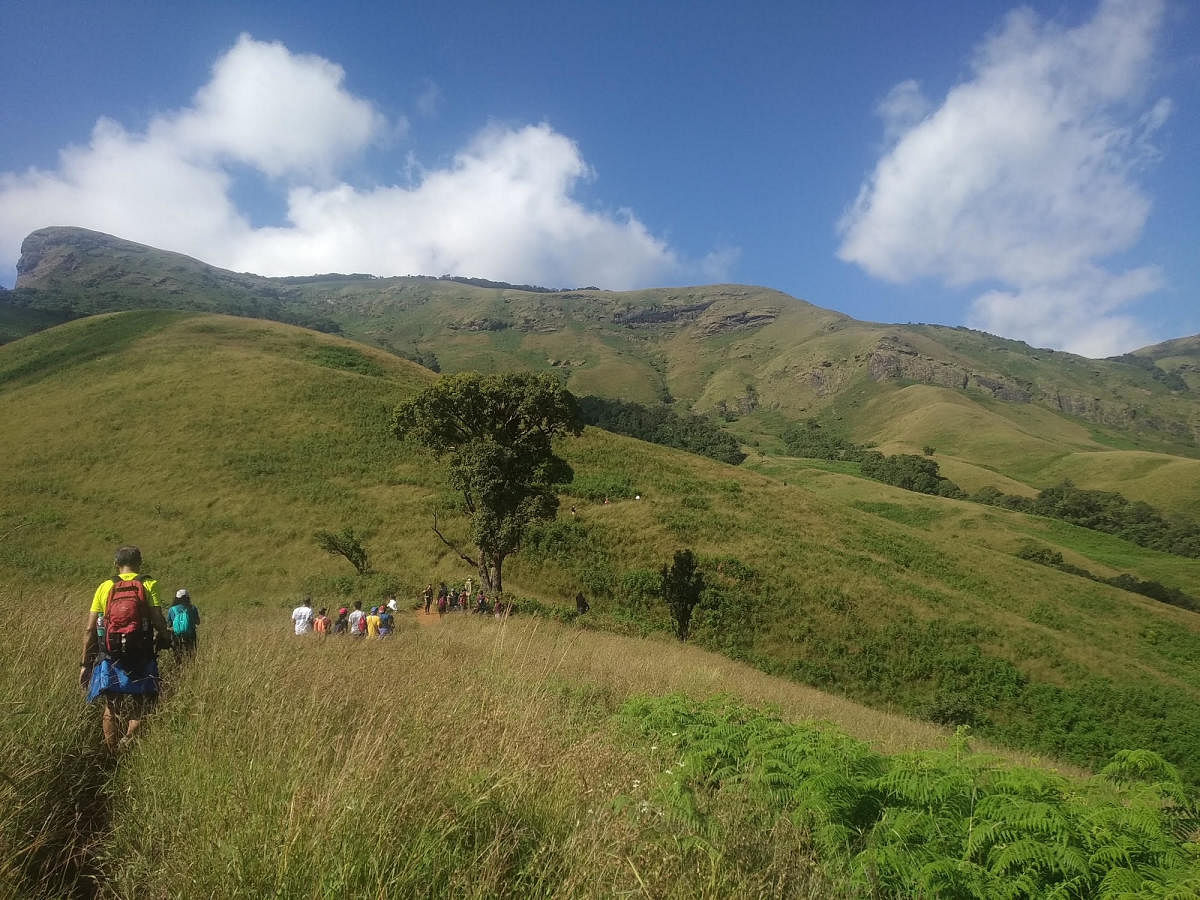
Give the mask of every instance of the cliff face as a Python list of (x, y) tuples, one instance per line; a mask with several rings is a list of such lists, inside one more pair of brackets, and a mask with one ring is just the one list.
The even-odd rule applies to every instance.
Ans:
[(875, 382), (902, 381), (962, 390), (984, 391), (994, 399), (1014, 403), (1032, 403), (1099, 425), (1156, 432), (1170, 438), (1200, 445), (1200, 415), (1177, 419), (1157, 413), (1146, 406), (1117, 399), (1109, 399), (1055, 384), (1020, 380), (995, 372), (984, 373), (958, 363), (929, 357), (893, 334), (882, 338), (866, 360), (868, 374)]

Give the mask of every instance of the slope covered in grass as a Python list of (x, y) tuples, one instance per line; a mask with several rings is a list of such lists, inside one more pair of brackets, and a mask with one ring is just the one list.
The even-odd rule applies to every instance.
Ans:
[[(741, 422), (739, 434), (768, 446), (788, 423), (816, 415), (866, 440), (940, 444), (950, 453), (952, 438), (972, 440), (968, 462), (1035, 485), (1016, 470), (1010, 450), (1033, 434), (1041, 445), (1034, 459), (1061, 458), (1080, 451), (1126, 449), (1200, 456), (1200, 405), (1187, 379), (1195, 377), (1194, 339), (1183, 339), (1120, 358), (1091, 360), (961, 328), (862, 322), (767, 288), (743, 285), (712, 285), (615, 292), (589, 288), (553, 291), (442, 278), (339, 275), (267, 278), (221, 270), (190, 258), (78, 228), (49, 228), (32, 233), (24, 243), (18, 285), (2, 305), (17, 310), (76, 316), (113, 310), (162, 306), (272, 318), (337, 332), (450, 371), (530, 368), (556, 372), (573, 392), (648, 402), (673, 399), (686, 408)], [(888, 412), (913, 387), (925, 388), (942, 407), (934, 417), (891, 423)]]
[[(1012, 513), (875, 486), (875, 498), (745, 470), (590, 429), (562, 447), (578, 476), (565, 492), (579, 513), (535, 529), (508, 568), (509, 587), (518, 596), (554, 609), (582, 590), (593, 600), (595, 624), (641, 634), (667, 631), (665, 613), (652, 598), (657, 569), (678, 546), (693, 547), (709, 571), (711, 588), (696, 621), (695, 640), (762, 669), (941, 722), (970, 724), (1002, 741), (1089, 765), (1126, 746), (1158, 748), (1195, 778), (1200, 679), (1192, 663), (1200, 640), (1200, 616), (1017, 559), (1011, 554), (1030, 537), (1101, 573), (1127, 572), (1197, 594), (1200, 563), (1143, 551), (1115, 539)], [(436, 510), (451, 540), (465, 539), (465, 524), (434, 465), (387, 435), (388, 414), (397, 401), (434, 377), (405, 361), (334, 338), (274, 323), (166, 312), (142, 312), (80, 320), (0, 349), (0, 407), (9, 425), (0, 437), (0, 453), (11, 462), (0, 482), (0, 573), (13, 585), (45, 580), (85, 594), (118, 542), (143, 543), (153, 573), (250, 618), (289, 606), (306, 590), (330, 605), (356, 595), (368, 601), (390, 588), (411, 599), (428, 580), (458, 580), (471, 573), (429, 531)], [(349, 525), (366, 534), (377, 576), (353, 578), (345, 561), (316, 553), (313, 531)]]
[[(522, 615), (508, 626), (457, 616), (422, 632), (409, 617), (392, 644), (296, 646), (286, 614), (304, 591), (328, 606), (393, 590), (411, 602), (425, 582), (471, 575), (428, 529), (435, 509), (452, 540), (466, 532), (437, 467), (388, 435), (390, 409), (435, 376), (386, 352), (277, 323), (153, 310), (79, 320), (0, 348), (0, 457), (0, 624), (35, 602), (63, 631), (3, 630), (3, 713), (2, 771), (26, 773), (5, 781), (0, 828), (11, 882), (54, 895), (98, 872), (120, 893), (370, 892), (428, 883), (453, 895), (611, 894), (619, 890), (683, 896), (844, 894), (853, 875), (813, 841), (814, 824), (725, 789), (721, 774), (661, 782), (667, 738), (630, 744), (613, 716), (635, 692), (731, 693), (750, 703), (774, 702), (789, 720), (820, 717), (887, 752), (940, 745), (945, 732), (894, 712), (946, 724), (968, 723), (993, 741), (1093, 767), (1121, 749), (1159, 750), (1192, 784), (1200, 779), (1200, 678), (1195, 671), (1200, 616), (1014, 558), (1021, 541), (1033, 539), (1098, 572), (1128, 571), (1196, 590), (1200, 563), (1148, 552), (1110, 537), (1002, 510), (903, 492), (826, 469), (771, 459), (756, 472), (590, 429), (561, 448), (577, 472), (558, 521), (535, 528), (505, 573), (520, 610), (571, 620), (575, 592), (585, 590), (594, 609), (570, 629)], [(92, 591), (121, 542), (138, 542), (166, 591), (187, 585), (204, 613), (203, 650), (192, 669), (171, 673), (171, 695), (138, 749), (98, 785), (90, 762), (96, 725), (72, 686), (81, 623)], [(680, 546), (695, 548), (711, 584), (694, 622), (693, 647), (679, 648), (654, 592), (657, 568)], [(357, 578), (343, 560), (317, 553), (313, 531), (349, 525), (364, 533), (377, 575)], [(676, 804), (705, 784), (700, 820)], [(165, 783), (162, 759), (182, 762), (188, 777)]]

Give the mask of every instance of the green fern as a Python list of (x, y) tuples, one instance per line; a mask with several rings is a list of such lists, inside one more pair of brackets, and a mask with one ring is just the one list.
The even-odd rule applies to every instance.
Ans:
[(668, 748), (682, 764), (672, 764), (658, 793), (670, 827), (678, 832), (681, 848), (720, 857), (721, 824), (706, 810), (733, 797), (747, 820), (769, 830), (781, 816), (806, 829), (828, 868), (843, 870), (858, 894), (885, 897), (1054, 897), (1200, 897), (1200, 853), (1196, 845), (1198, 799), (1158, 755), (1142, 751), (1122, 751), (1098, 777), (1073, 781), (1053, 773), (1011, 766), (970, 752), (960, 732), (947, 750), (885, 757), (829, 727), (788, 724), (772, 711), (756, 710), (724, 697), (699, 702), (675, 696), (632, 699), (622, 710), (622, 719), (638, 734)]

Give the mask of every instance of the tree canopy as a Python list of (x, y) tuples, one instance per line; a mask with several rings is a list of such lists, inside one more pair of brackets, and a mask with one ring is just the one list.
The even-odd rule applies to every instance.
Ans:
[(571, 467), (553, 451), (552, 440), (562, 434), (578, 434), (582, 431), (575, 397), (550, 375), (516, 372), (488, 375), (469, 372), (446, 377), (396, 408), (392, 430), (397, 437), (413, 441), (435, 455), (449, 458), (449, 484), (462, 495), (464, 507), (471, 518), (471, 537), (479, 551), (476, 557), (469, 556), (442, 535), (435, 518), (434, 532), (466, 562), (478, 569), (484, 584), (501, 593), (503, 560), (518, 549), (525, 529), (531, 521), (554, 518), (559, 503), (553, 486), (573, 480)]

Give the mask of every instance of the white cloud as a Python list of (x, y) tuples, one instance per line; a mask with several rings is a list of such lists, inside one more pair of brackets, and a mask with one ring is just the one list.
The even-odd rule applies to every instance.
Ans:
[(162, 118), (153, 125), (150, 133), (163, 132), (181, 152), (206, 157), (226, 157), (252, 166), (270, 176), (288, 175), (329, 177), (345, 159), (355, 154), (386, 129), (385, 119), (367, 102), (353, 96), (343, 88), (343, 68), (317, 56), (292, 54), (283, 44), (258, 42), (243, 34), (234, 46), (214, 64), (211, 80), (197, 92), (192, 107), (173, 117)]
[[(79, 225), (190, 254), (220, 266), (266, 274), (356, 271), (378, 274), (466, 274), (511, 281), (570, 286), (590, 283), (617, 289), (648, 285), (713, 268), (707, 261), (686, 262), (627, 210), (607, 212), (587, 208), (572, 196), (580, 181), (595, 177), (576, 144), (547, 125), (484, 128), (444, 169), (423, 169), (410, 149), (404, 156), (405, 184), (360, 187), (339, 180), (339, 174), (368, 147), (392, 140), (406, 123), (389, 123), (369, 102), (346, 91), (342, 68), (316, 56), (292, 54), (283, 44), (260, 42), (244, 35), (214, 65), (211, 77), (187, 108), (156, 116), (143, 133), (133, 133), (106, 119), (99, 120), (88, 144), (62, 150), (56, 170), (0, 174), (0, 262), (15, 265), (21, 239), (30, 231), (51, 224)], [(287, 222), (273, 227), (253, 227), (231, 197), (235, 167), (250, 167), (287, 195)]]
[(1138, 170), (1156, 157), (1150, 138), (1171, 111), (1165, 98), (1142, 111), (1152, 53), (1163, 10), (1159, 0), (1104, 0), (1091, 20), (1071, 29), (1040, 21), (1028, 9), (1017, 10), (976, 50), (969, 78), (951, 89), (937, 109), (928, 113), (915, 82), (900, 83), (880, 105), (888, 146), (839, 225), (843, 240), (837, 255), (882, 279), (897, 282), (933, 277), (952, 287), (997, 281), (1008, 289), (986, 294), (973, 303), (970, 322), (978, 327), (1070, 349), (1109, 352), (1126, 348), (1131, 320), (1118, 309), (1162, 285), (1160, 277), (1106, 273), (1097, 262), (1136, 244), (1150, 210), (1150, 200), (1135, 181)]

